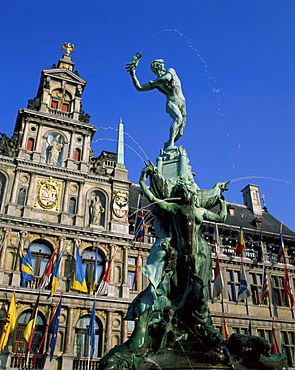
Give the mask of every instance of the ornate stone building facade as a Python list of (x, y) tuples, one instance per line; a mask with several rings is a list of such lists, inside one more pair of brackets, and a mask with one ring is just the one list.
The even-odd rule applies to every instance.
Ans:
[[(116, 154), (104, 151), (99, 156), (95, 156), (91, 147), (91, 141), (97, 129), (90, 122), (90, 116), (82, 110), (82, 95), (87, 82), (75, 72), (72, 58), (67, 51), (56, 65), (42, 71), (40, 83), (36, 97), (28, 101), (28, 108), (19, 110), (12, 139), (3, 134), (0, 143), (0, 235), (2, 239), (0, 257), (0, 328), (4, 323), (7, 310), (12, 294), (16, 293), (18, 328), (10, 336), (9, 342), (0, 358), (1, 369), (25, 368), (24, 357), (25, 341), (22, 333), (40, 293), (39, 309), (31, 357), (37, 347), (61, 292), (63, 300), (54, 358), (51, 363), (48, 355), (51, 336), (47, 334), (34, 368), (47, 369), (78, 370), (87, 368), (89, 344), (88, 327), (94, 298), (93, 294), (84, 293), (71, 289), (71, 281), (75, 266), (74, 255), (76, 243), (78, 245), (89, 291), (93, 277), (96, 247), (98, 252), (96, 283), (100, 282), (112, 258), (107, 295), (97, 295), (96, 300), (96, 345), (90, 369), (97, 369), (99, 358), (115, 345), (125, 341), (133, 327), (134, 323), (123, 320), (131, 301), (149, 282), (139, 273), (136, 284), (132, 288), (137, 267), (145, 264), (149, 251), (155, 239), (151, 225), (147, 227), (144, 243), (133, 243), (134, 214), (140, 187), (128, 181), (128, 172), (124, 165), (123, 128), (120, 122), (118, 129), (118, 145)], [(243, 191), (244, 205), (228, 204), (228, 217), (226, 223), (218, 225), (220, 246), (219, 255), (224, 282), (223, 298), (209, 304), (216, 327), (222, 327), (221, 313), (223, 309), (230, 332), (247, 332), (251, 316), (252, 334), (270, 337), (272, 317), (275, 317), (275, 328), (281, 349), (287, 353), (290, 367), (294, 360), (295, 338), (295, 327), (289, 299), (285, 297), (283, 288), (284, 265), (277, 262), (280, 224), (266, 209), (261, 207), (258, 186), (248, 185)], [(246, 249), (243, 261), (252, 295), (245, 301), (236, 303), (240, 280), (240, 257), (234, 256), (242, 213)], [(64, 251), (60, 268), (60, 276), (56, 294), (50, 297), (50, 285), (40, 290), (39, 283), (48, 262), (56, 248), (54, 263), (60, 253)], [(20, 287), (20, 253), (27, 250), (30, 242), (35, 280), (24, 287)], [(295, 268), (295, 233), (283, 225), (283, 234), (292, 288)], [(272, 287), (272, 297), (261, 303), (263, 262), (257, 262), (261, 231), (264, 239), (263, 258), (267, 267)], [(216, 258), (213, 240), (214, 224), (206, 221), (203, 226), (203, 234), (213, 249), (212, 258)]]

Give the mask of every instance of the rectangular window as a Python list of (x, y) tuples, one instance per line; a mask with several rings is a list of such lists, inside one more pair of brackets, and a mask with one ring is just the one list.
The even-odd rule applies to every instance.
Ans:
[(275, 301), (275, 303), (279, 306), (284, 306), (289, 307), (289, 297), (286, 297), (284, 290), (284, 280), (283, 276), (272, 276), (271, 278), (273, 290), (273, 294)]
[(131, 290), (132, 288), (134, 280), (135, 272), (136, 271), (128, 271), (128, 283), (130, 287)]
[(69, 111), (69, 104), (63, 103), (61, 109), (62, 111), (67, 112)]
[[(263, 277), (262, 274), (252, 273), (250, 273), (250, 287), (251, 285), (252, 298), (253, 304), (259, 304), (261, 303), (262, 291), (262, 286), (263, 280), (262, 282)], [(268, 299), (265, 299), (263, 303), (266, 304), (268, 304)]]
[(247, 335), (248, 333), (248, 328), (234, 327), (232, 327), (232, 333), (235, 333), (243, 335)]
[(238, 293), (240, 285), (240, 271), (238, 270), (226, 270), (226, 274), (227, 286), (229, 298), (230, 301), (237, 301)]
[(268, 340), (271, 345), (272, 342), (272, 331), (270, 330), (261, 329), (257, 329), (257, 336), (264, 338)]
[(288, 361), (288, 365), (291, 367), (292, 367), (294, 363), (295, 349), (295, 332), (293, 331), (283, 331), (281, 335), (282, 345), (282, 352), (285, 353)]
[(58, 109), (58, 102), (56, 101), (51, 101), (51, 108), (56, 109)]

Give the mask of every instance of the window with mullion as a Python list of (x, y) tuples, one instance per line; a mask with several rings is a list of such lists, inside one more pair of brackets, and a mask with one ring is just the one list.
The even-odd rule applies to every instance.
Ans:
[(229, 299), (231, 301), (237, 301), (238, 293), (240, 286), (240, 272), (239, 270), (235, 270), (227, 269), (226, 272), (227, 287)]

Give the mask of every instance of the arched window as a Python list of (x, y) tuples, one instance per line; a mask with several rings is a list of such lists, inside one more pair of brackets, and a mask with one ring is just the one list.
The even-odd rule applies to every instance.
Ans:
[(74, 151), (74, 160), (76, 161), (80, 161), (81, 151), (79, 148), (76, 148)]
[(56, 89), (52, 91), (51, 100), (51, 108), (59, 110), (66, 112), (69, 112), (70, 110), (70, 106), (71, 98), (70, 94), (65, 91), (64, 91), (61, 89)]
[[(91, 248), (89, 248), (84, 250), (81, 257), (82, 257), (82, 265), (85, 276), (85, 277), (88, 289), (93, 282), (94, 274), (94, 267), (96, 250)], [(95, 283), (97, 283), (98, 284), (101, 280), (104, 268), (104, 261), (98, 250), (97, 266), (95, 279)]]
[(42, 276), (44, 272), (49, 259), (52, 253), (50, 248), (45, 244), (38, 242), (33, 242), (31, 245), (32, 267), (33, 265), (34, 274), (37, 278)]
[(27, 191), (26, 188), (20, 188), (19, 191), (17, 201), (17, 205), (19, 205), (23, 206), (25, 203), (26, 195)]
[(69, 214), (75, 214), (76, 212), (76, 199), (75, 197), (71, 197), (69, 201)]
[[(23, 335), (24, 330), (28, 322), (29, 322), (32, 310), (27, 310), (20, 315), (18, 319), (18, 329), (16, 332), (15, 343), (14, 341), (13, 352), (16, 353), (25, 353), (26, 347), (27, 347), (27, 343)], [(34, 334), (30, 351), (31, 354), (35, 354), (38, 347), (46, 327), (46, 324), (44, 319), (38, 312)], [(40, 354), (44, 353), (43, 352), (43, 346), (40, 350)]]
[[(75, 330), (74, 349), (74, 356), (79, 358), (84, 357), (88, 357), (89, 355), (90, 338), (88, 334), (88, 329), (90, 322), (90, 315), (82, 317), (78, 320), (77, 325)], [(95, 326), (95, 345), (93, 357), (101, 357), (101, 337), (102, 329), (98, 319), (96, 317)]]
[(33, 138), (29, 138), (27, 142), (26, 150), (27, 149), (29, 151), (33, 151), (34, 149), (34, 140)]

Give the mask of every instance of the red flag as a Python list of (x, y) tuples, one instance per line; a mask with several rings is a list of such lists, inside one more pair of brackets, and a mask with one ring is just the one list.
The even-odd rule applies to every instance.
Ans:
[(47, 286), (48, 286), (50, 282), (50, 278), (52, 274), (53, 265), (53, 261), (55, 253), (57, 249), (59, 242), (61, 238), (59, 238), (54, 249), (50, 258), (48, 262), (45, 270), (42, 277), (41, 278), (39, 284), (39, 288), (43, 289)]
[(272, 326), (272, 344), (271, 351), (272, 355), (274, 353), (280, 353), (279, 348), (276, 337), (274, 327), (274, 319), (273, 317)]
[(214, 282), (213, 290), (213, 294), (212, 298), (218, 297), (222, 292), (223, 286), (223, 280), (218, 257), (216, 259), (216, 264), (214, 272), (215, 277)]
[(261, 303), (263, 303), (266, 298), (270, 296), (270, 292), (269, 285), (268, 277), (266, 269), (266, 265), (264, 265), (264, 272), (263, 279), (262, 294)]
[(110, 260), (108, 264), (108, 266), (98, 287), (96, 293), (96, 295), (107, 295), (108, 293), (108, 285), (110, 281), (110, 276), (111, 268), (114, 258), (116, 254), (117, 248), (116, 248), (113, 255)]
[(226, 321), (224, 314), (224, 312), (222, 312), (222, 329), (221, 331), (224, 336), (226, 339), (228, 341), (230, 337)]
[(293, 291), (291, 286), (291, 282), (289, 276), (288, 270), (286, 264), (284, 266), (284, 290), (286, 297), (289, 296), (291, 305), (291, 311), (294, 311), (294, 298)]

